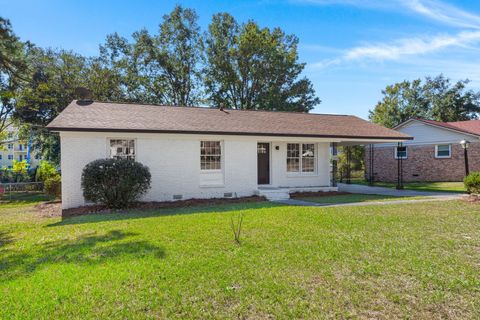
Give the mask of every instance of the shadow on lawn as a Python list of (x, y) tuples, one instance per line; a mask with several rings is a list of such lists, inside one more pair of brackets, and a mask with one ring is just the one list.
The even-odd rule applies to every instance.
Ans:
[(55, 264), (97, 264), (127, 256), (135, 256), (135, 258), (140, 258), (150, 256), (161, 259), (165, 257), (165, 253), (162, 248), (145, 241), (126, 240), (137, 235), (136, 233), (117, 231), (119, 230), (113, 230), (103, 235), (90, 234), (74, 239), (66, 239), (44, 243), (44, 244), (34, 246), (30, 251), (20, 252), (13, 250), (3, 250), (0, 259), (0, 281), (10, 280), (30, 274), (42, 267)]
[(52, 224), (47, 225), (47, 227), (51, 227), (76, 224), (91, 223), (120, 220), (145, 218), (161, 216), (167, 216), (189, 214), (220, 212), (225, 212), (237, 210), (242, 210), (259, 209), (283, 206), (282, 204), (264, 201), (262, 202), (238, 203), (234, 204), (212, 205), (178, 208), (144, 210), (142, 211), (133, 209), (127, 212), (105, 213), (95, 213), (73, 217), (64, 218), (60, 221)]
[(0, 231), (0, 249), (8, 244), (9, 244), (13, 242), (13, 237), (11, 236), (6, 232)]

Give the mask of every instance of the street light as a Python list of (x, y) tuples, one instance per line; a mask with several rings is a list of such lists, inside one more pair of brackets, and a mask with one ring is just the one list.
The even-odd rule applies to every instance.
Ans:
[(469, 174), (468, 154), (468, 150), (470, 143), (470, 142), (466, 140), (462, 140), (460, 143), (462, 147), (464, 149), (464, 153), (465, 169), (465, 173), (467, 177)]

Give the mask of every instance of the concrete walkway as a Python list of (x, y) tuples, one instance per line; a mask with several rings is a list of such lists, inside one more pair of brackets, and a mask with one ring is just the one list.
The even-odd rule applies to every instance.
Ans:
[(421, 202), (444, 201), (460, 199), (466, 195), (460, 193), (438, 192), (419, 191), (409, 190), (397, 190), (392, 188), (365, 186), (367, 185), (345, 184), (338, 184), (339, 191), (351, 193), (362, 194), (380, 195), (396, 197), (425, 197), (420, 199), (402, 200), (403, 199), (395, 200), (363, 202), (343, 203), (320, 203), (295, 199), (279, 200), (274, 202), (288, 205), (303, 206), (330, 207), (351, 206), (381, 205), (394, 204), (401, 204)]
[(452, 200), (456, 200), (460, 199), (463, 195), (456, 195), (452, 196), (436, 196), (426, 197), (423, 199), (399, 200), (372, 201), (345, 203), (320, 203), (302, 200), (294, 199), (278, 200), (274, 201), (274, 202), (286, 205), (297, 206), (302, 206), (325, 207), (333, 207), (356, 206), (384, 205), (397, 204), (404, 204), (413, 203), (447, 201)]
[(409, 196), (407, 197), (416, 196), (432, 196), (447, 197), (463, 195), (458, 193), (442, 192), (419, 191), (411, 190), (398, 190), (394, 188), (379, 187), (355, 184), (347, 184), (339, 183), (338, 186), (339, 192), (344, 192), (362, 194), (370, 194), (390, 196)]

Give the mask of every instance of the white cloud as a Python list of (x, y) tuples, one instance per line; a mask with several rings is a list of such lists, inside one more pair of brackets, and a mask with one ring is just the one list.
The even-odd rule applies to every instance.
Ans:
[(430, 0), (401, 0), (402, 4), (413, 11), (424, 16), (443, 23), (446, 24), (459, 27), (468, 28), (480, 29), (480, 16), (466, 11), (440, 1)]
[(439, 34), (431, 36), (420, 36), (401, 39), (386, 43), (375, 43), (354, 47), (345, 51), (336, 57), (323, 60), (312, 65), (316, 68), (325, 68), (341, 64), (346, 62), (366, 60), (381, 61), (395, 61), (404, 58), (425, 55), (450, 48), (461, 47), (471, 51), (478, 49), (478, 44), (480, 40), (480, 16), (474, 14), (437, 0), (399, 0), (383, 1), (369, 0), (365, 1), (349, 0), (298, 0), (319, 4), (336, 4), (372, 7), (377, 7), (387, 4), (393, 7), (407, 8), (411, 11), (439, 22), (458, 27), (464, 30), (453, 35), (443, 34)]
[(466, 11), (438, 0), (292, 0), (292, 2), (319, 5), (343, 5), (352, 6), (375, 9), (387, 9), (393, 11), (407, 9), (411, 12), (448, 25), (464, 28), (480, 29), (480, 16)]
[(392, 44), (381, 44), (362, 46), (350, 49), (343, 55), (343, 60), (373, 59), (378, 60), (396, 60), (405, 56), (412, 55), (426, 54), (446, 48), (463, 46), (476, 43), (480, 41), (480, 31), (463, 31), (454, 36), (448, 35), (440, 35), (429, 39), (415, 38), (401, 39)]
[(423, 55), (435, 52), (444, 49), (458, 47), (466, 47), (480, 42), (480, 31), (463, 31), (454, 36), (448, 35), (441, 35), (430, 38), (412, 38), (402, 39), (389, 44), (375, 44), (356, 47), (347, 50), (339, 57), (323, 60), (312, 65), (314, 68), (325, 68), (347, 62), (363, 60), (386, 61), (398, 60), (410, 56)]

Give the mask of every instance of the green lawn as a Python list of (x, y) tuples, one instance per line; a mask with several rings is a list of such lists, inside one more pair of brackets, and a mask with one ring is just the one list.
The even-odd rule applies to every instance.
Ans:
[[(451, 192), (464, 193), (466, 192), (463, 182), (404, 182), (404, 188), (408, 190), (429, 191)], [(384, 182), (375, 182), (374, 186), (394, 188), (396, 187), (396, 183)], [(361, 178), (356, 180), (352, 180), (352, 183), (357, 184), (361, 184), (366, 185), (369, 183)]]
[(399, 200), (410, 200), (425, 199), (425, 197), (402, 197), (381, 195), (363, 194), (344, 194), (346, 195), (323, 196), (315, 196), (299, 197), (295, 197), (295, 199), (327, 204), (334, 204), (338, 203), (341, 204), (345, 203), (366, 202), (385, 202)]
[[(480, 312), (480, 206), (458, 201), (396, 205), (330, 208), (281, 206), (268, 203), (240, 204), (138, 213), (93, 215), (67, 219), (39, 217), (28, 202), (0, 207), (0, 319), (37, 319), (226, 318), (397, 318), (424, 319), (439, 318), (479, 319)], [(230, 217), (244, 213), (242, 245), (235, 245), (230, 227)]]

